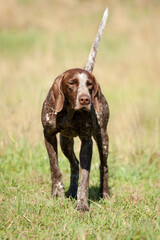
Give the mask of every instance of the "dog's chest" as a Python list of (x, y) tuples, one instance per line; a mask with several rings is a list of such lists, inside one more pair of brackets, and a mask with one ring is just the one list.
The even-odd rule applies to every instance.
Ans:
[(93, 123), (92, 118), (92, 114), (89, 112), (83, 111), (85, 112), (79, 112), (77, 111), (70, 120), (67, 115), (64, 115), (57, 119), (57, 126), (63, 136), (70, 137), (74, 137), (78, 136), (82, 137), (91, 136), (93, 127), (92, 125)]

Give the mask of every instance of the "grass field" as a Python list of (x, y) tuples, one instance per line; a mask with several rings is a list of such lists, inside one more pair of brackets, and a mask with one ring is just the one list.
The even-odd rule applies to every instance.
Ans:
[[(113, 1), (95, 0), (59, 0), (6, 0), (0, 2), (0, 143), (0, 239), (95, 239), (114, 240), (137, 239), (156, 240), (160, 239), (160, 112), (159, 108), (160, 98), (160, 23), (159, 19), (160, 5), (158, 0), (144, 0), (140, 1), (124, 0)], [(96, 145), (94, 149), (90, 181), (90, 211), (86, 213), (77, 212), (75, 208), (76, 200), (66, 199), (51, 199), (51, 185), (49, 163), (43, 140), (42, 129), (40, 119), (41, 107), (48, 90), (56, 76), (70, 68), (79, 67), (83, 68), (86, 61), (102, 15), (107, 4), (109, 8), (109, 17), (99, 50), (94, 70), (94, 74), (99, 82), (108, 101), (111, 114), (108, 129), (110, 140), (110, 152), (108, 161), (109, 169), (109, 183), (112, 197), (108, 200), (97, 199), (99, 181), (99, 161)], [(68, 162), (59, 149), (59, 164), (63, 174), (63, 180), (66, 192), (69, 185), (70, 171)], [(79, 151), (79, 141), (76, 139), (75, 150), (77, 156)]]

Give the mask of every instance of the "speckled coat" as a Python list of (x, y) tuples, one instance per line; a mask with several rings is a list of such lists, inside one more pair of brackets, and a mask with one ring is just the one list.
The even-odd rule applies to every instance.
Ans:
[[(100, 159), (100, 186), (99, 193), (101, 197), (105, 197), (109, 196), (107, 159), (108, 155), (108, 136), (106, 130), (109, 117), (109, 108), (106, 100), (101, 91), (99, 84), (93, 75), (86, 70), (78, 69), (72, 69), (65, 72), (56, 78), (44, 102), (42, 112), (42, 123), (44, 131), (45, 144), (48, 152), (50, 163), (52, 186), (52, 196), (64, 196), (64, 186), (62, 180), (62, 175), (58, 165), (57, 141), (56, 134), (60, 132), (60, 142), (61, 148), (64, 154), (68, 159), (70, 163), (71, 172), (70, 185), (68, 195), (77, 198), (77, 210), (89, 210), (88, 202), (89, 176), (92, 154), (92, 136), (95, 140), (98, 147)], [(81, 174), (79, 187), (78, 188), (79, 170), (79, 162), (74, 153), (73, 146), (73, 138), (79, 136), (81, 143), (80, 156), (79, 154), (80, 162)]]

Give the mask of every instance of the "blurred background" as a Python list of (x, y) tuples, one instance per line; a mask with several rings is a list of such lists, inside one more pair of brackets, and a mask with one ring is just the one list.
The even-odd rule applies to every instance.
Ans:
[(160, 107), (160, 35), (160, 2), (156, 0), (114, 0), (110, 1), (98, 0), (9, 0), (1, 1), (0, 0), (0, 127), (0, 141), (1, 149), (5, 149), (9, 142), (14, 140), (19, 141), (25, 139), (33, 146), (43, 142), (42, 130), (40, 117), (42, 104), (55, 77), (68, 69), (77, 67), (83, 68), (87, 58), (105, 7), (109, 6), (109, 18), (102, 38), (93, 72), (101, 86), (110, 106), (110, 120), (108, 130), (110, 138), (110, 152), (122, 156), (127, 160), (130, 155), (149, 153), (160, 158)]

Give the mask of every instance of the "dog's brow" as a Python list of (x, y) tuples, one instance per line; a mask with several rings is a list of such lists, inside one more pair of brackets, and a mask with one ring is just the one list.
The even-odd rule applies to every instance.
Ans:
[(71, 82), (74, 81), (77, 81), (77, 78), (73, 77), (75, 78), (71, 78), (67, 81)]
[(88, 78), (87, 74), (83, 73), (79, 73), (78, 72), (77, 77), (80, 81), (87, 81), (88, 79)]

